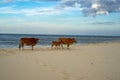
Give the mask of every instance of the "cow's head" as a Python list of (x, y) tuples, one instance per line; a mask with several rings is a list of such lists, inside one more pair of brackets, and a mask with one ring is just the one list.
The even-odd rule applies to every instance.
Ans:
[(38, 42), (39, 38), (35, 38), (35, 42)]
[(75, 38), (70, 39), (73, 40), (71, 41), (76, 43), (77, 42)]

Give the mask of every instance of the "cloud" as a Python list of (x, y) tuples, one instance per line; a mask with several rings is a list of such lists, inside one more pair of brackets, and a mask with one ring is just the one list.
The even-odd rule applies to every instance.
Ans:
[(84, 16), (94, 16), (102, 14), (108, 15), (109, 13), (116, 12), (120, 12), (120, 0), (62, 0), (60, 6), (60, 7), (64, 7), (62, 8), (67, 7), (75, 7), (73, 8), (79, 7), (80, 9), (84, 14)]
[(0, 3), (3, 2), (8, 3), (18, 1), (18, 2), (21, 1), (28, 2), (32, 1), (36, 2), (47, 1), (45, 2), (50, 1), (59, 1), (59, 3), (51, 7), (37, 8), (39, 7), (30, 9), (25, 9), (15, 10), (12, 6), (11, 10), (10, 7), (7, 12), (7, 9), (1, 10), (1, 7), (0, 10), (0, 14), (5, 13), (9, 13), (13, 14), (11, 13), (16, 14), (14, 13), (18, 14), (16, 13), (27, 15), (36, 15), (45, 14), (49, 14), (58, 13), (71, 10), (75, 10), (75, 9), (79, 10), (83, 12), (84, 16), (89, 16), (104, 15), (102, 14), (107, 15), (114, 12), (120, 12), (120, 0), (1, 0)]
[[(46, 6), (41, 7), (43, 6), (31, 6), (30, 4), (30, 7), (24, 7), (24, 4), (23, 6), (21, 5), (19, 6), (15, 4), (11, 4), (8, 6), (3, 7), (5, 6), (1, 7), (0, 8), (0, 14), (21, 14), (27, 16), (35, 16), (44, 15), (48, 15), (61, 14), (68, 11), (69, 10), (73, 10), (67, 7), (65, 8), (60, 8), (56, 7), (57, 5), (58, 4), (49, 6), (46, 7)], [(33, 0), (34, 2), (37, 1), (61, 1), (59, 0)], [(15, 0), (5, 0), (8, 2), (17, 1)], [(29, 0), (16, 0), (19, 1), (31, 1)], [(31, 2), (26, 2), (26, 4), (29, 3)], [(35, 4), (37, 3), (32, 3)]]
[(94, 25), (112, 25), (117, 23), (114, 22), (95, 22), (90, 24)]
[(46, 15), (59, 14), (59, 10), (55, 9), (51, 7), (41, 7), (43, 8), (35, 7), (37, 8), (29, 9), (23, 9), (21, 10), (21, 14), (24, 13), (22, 14), (30, 16), (39, 15)]
[(1, 0), (0, 3), (5, 3), (14, 2), (16, 0)]
[(1, 0), (0, 3), (5, 3), (16, 2), (16, 1), (21, 2), (29, 2), (30, 1), (37, 2), (50, 1), (61, 1), (59, 0)]
[(32, 0), (35, 1), (61, 1), (59, 0)]
[(13, 6), (9, 6), (7, 7), (1, 7), (0, 10), (0, 14), (20, 14), (28, 16), (33, 16), (44, 15), (48, 15), (59, 14), (60, 12), (60, 10), (56, 8), (50, 7), (38, 7), (32, 8), (18, 9), (14, 9)]

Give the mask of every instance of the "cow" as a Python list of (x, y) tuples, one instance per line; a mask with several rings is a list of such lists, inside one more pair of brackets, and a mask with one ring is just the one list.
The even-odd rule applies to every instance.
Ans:
[(69, 46), (74, 43), (77, 42), (75, 38), (60, 38), (58, 39), (61, 43), (61, 46), (63, 49), (63, 45), (62, 44), (66, 44), (68, 49), (69, 49)]
[(57, 41), (52, 41), (51, 46), (52, 46), (52, 50), (55, 45), (55, 49), (61, 48), (60, 47), (61, 42)]
[(24, 45), (31, 46), (32, 46), (32, 51), (33, 49), (33, 45), (34, 47), (37, 43), (39, 39), (37, 38), (21, 38), (20, 41), (19, 46), (19, 50), (22, 46), (22, 49), (24, 49)]

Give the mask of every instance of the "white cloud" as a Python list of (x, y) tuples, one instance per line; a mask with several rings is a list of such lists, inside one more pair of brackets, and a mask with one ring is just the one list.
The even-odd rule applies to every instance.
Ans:
[(7, 3), (15, 1), (16, 0), (1, 0), (0, 3)]
[(91, 7), (91, 8), (96, 9), (97, 9), (101, 6), (99, 5), (101, 4), (93, 3)]
[(31, 8), (20, 9), (18, 10), (17, 8), (17, 10), (12, 7), (13, 6), (10, 6), (6, 7), (1, 7), (0, 10), (0, 14), (21, 14), (29, 16), (40, 15), (47, 15), (60, 14), (61, 12), (61, 10), (57, 9), (59, 8), (49, 7), (37, 7), (33, 8), (29, 9)]
[(45, 1), (43, 2), (48, 1), (61, 1), (59, 0), (0, 0), (0, 3), (8, 3), (17, 1), (20, 2), (18, 1), (23, 2), (33, 1), (36, 2), (41, 2)]
[(61, 5), (60, 3), (61, 7), (65, 8), (63, 7), (75, 7), (73, 8), (79, 7), (81, 11), (86, 15), (84, 16), (90, 16), (88, 15), (95, 16), (99, 14), (106, 14), (114, 12), (120, 12), (120, 0), (61, 0)]
[(32, 15), (30, 16), (34, 15), (32, 16), (37, 15), (51, 15), (58, 14), (62, 13), (61, 10), (58, 9), (53, 7), (40, 7), (42, 8), (37, 7), (36, 8), (30, 9), (22, 9), (21, 12), (25, 14), (23, 15)]
[[(73, 10), (77, 10), (76, 9), (81, 11), (83, 12), (85, 16), (95, 16), (101, 14), (99, 15), (103, 14), (108, 15), (109, 13), (116, 12), (120, 12), (120, 0), (61, 0), (62, 1), (55, 7), (55, 5), (51, 7), (42, 7), (30, 8), (32, 9), (28, 8), (16, 10), (15, 7), (1, 7), (0, 10), (0, 14), (20, 14), (32, 16), (35, 15), (47, 15), (58, 14)], [(1, 2), (6, 2), (21, 1), (36, 1), (34, 2), (39, 1), (37, 2), (44, 1), (60, 1), (60, 0), (4, 0), (0, 1)]]
[(103, 10), (96, 11), (96, 14), (103, 14), (108, 15), (109, 14), (108, 11), (104, 10)]
[(0, 10), (0, 14), (18, 14), (19, 12), (15, 10), (12, 10), (14, 9), (10, 6), (6, 7), (1, 7)]

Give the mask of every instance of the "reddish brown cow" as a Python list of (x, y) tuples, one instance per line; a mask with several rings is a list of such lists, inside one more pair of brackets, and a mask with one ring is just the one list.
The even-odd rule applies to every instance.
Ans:
[(52, 48), (55, 46), (56, 49), (60, 48), (60, 46), (61, 42), (57, 41), (52, 41)]
[(61, 42), (61, 46), (63, 49), (63, 45), (62, 44), (66, 44), (68, 49), (69, 47), (69, 46), (75, 42), (77, 42), (75, 38), (59, 38), (60, 43)]
[(37, 38), (22, 38), (20, 39), (19, 50), (22, 46), (22, 49), (24, 49), (24, 45), (31, 46), (32, 46), (32, 51), (33, 49), (33, 45), (34, 47), (37, 43), (39, 39)]

